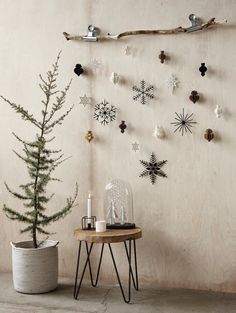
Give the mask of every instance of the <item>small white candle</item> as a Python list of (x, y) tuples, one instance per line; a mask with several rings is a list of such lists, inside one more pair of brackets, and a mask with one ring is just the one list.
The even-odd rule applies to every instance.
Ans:
[(90, 218), (91, 218), (92, 210), (92, 198), (90, 193), (87, 200), (87, 217)]
[(100, 221), (96, 221), (95, 223), (96, 227), (96, 232), (105, 232), (106, 230), (106, 221), (104, 220)]

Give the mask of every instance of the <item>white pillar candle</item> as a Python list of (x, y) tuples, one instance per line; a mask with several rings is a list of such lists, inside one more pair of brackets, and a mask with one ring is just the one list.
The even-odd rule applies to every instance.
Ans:
[(90, 218), (91, 218), (92, 210), (92, 201), (91, 194), (89, 194), (87, 201), (87, 217)]
[(96, 227), (96, 232), (105, 232), (106, 230), (106, 221), (104, 220), (100, 221), (96, 221), (95, 223)]

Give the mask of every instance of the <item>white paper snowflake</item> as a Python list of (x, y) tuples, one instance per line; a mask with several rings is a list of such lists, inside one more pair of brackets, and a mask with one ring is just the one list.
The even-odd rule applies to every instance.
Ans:
[(132, 55), (132, 47), (130, 46), (126, 46), (124, 52), (125, 50), (125, 55), (128, 56)]
[(132, 143), (132, 151), (136, 152), (140, 150), (140, 148), (139, 143), (137, 143), (136, 141)]
[(167, 82), (166, 80), (167, 86), (170, 90), (171, 88), (172, 93), (173, 93), (175, 88), (178, 87), (179, 82), (180, 83), (177, 78), (174, 74), (171, 74), (167, 80)]
[(84, 96), (80, 97), (80, 104), (83, 104), (84, 108), (86, 105), (91, 105), (92, 101), (92, 98), (91, 97), (87, 97), (87, 96), (85, 93)]
[(101, 69), (102, 65), (103, 64), (96, 59), (93, 59), (90, 64), (93, 71), (94, 72), (96, 73), (98, 69)]

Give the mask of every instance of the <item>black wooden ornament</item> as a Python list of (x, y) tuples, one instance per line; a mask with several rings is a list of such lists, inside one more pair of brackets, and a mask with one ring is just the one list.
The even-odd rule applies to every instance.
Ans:
[(197, 91), (193, 90), (191, 93), (191, 96), (190, 94), (189, 98), (193, 103), (196, 103), (200, 98), (200, 97)]
[(79, 77), (84, 71), (81, 64), (76, 64), (75, 68), (74, 69), (74, 73), (78, 75)]
[(206, 68), (205, 63), (201, 63), (201, 67), (200, 65), (199, 70), (201, 72), (201, 76), (205, 76), (205, 74), (207, 71), (207, 66)]
[(159, 55), (160, 62), (163, 64), (166, 58), (166, 56), (163, 50), (161, 50), (161, 53)]
[(119, 128), (121, 129), (121, 133), (124, 133), (126, 128), (127, 128), (127, 124), (126, 126), (125, 121), (121, 121), (121, 125), (120, 123)]

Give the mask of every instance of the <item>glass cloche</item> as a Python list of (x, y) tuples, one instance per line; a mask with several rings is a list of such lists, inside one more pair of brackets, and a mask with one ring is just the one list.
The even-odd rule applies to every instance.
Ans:
[(106, 220), (108, 229), (128, 229), (135, 228), (135, 225), (133, 221), (133, 199), (132, 190), (130, 184), (124, 181), (119, 179), (115, 179), (108, 183), (105, 188), (104, 195), (104, 216)]

